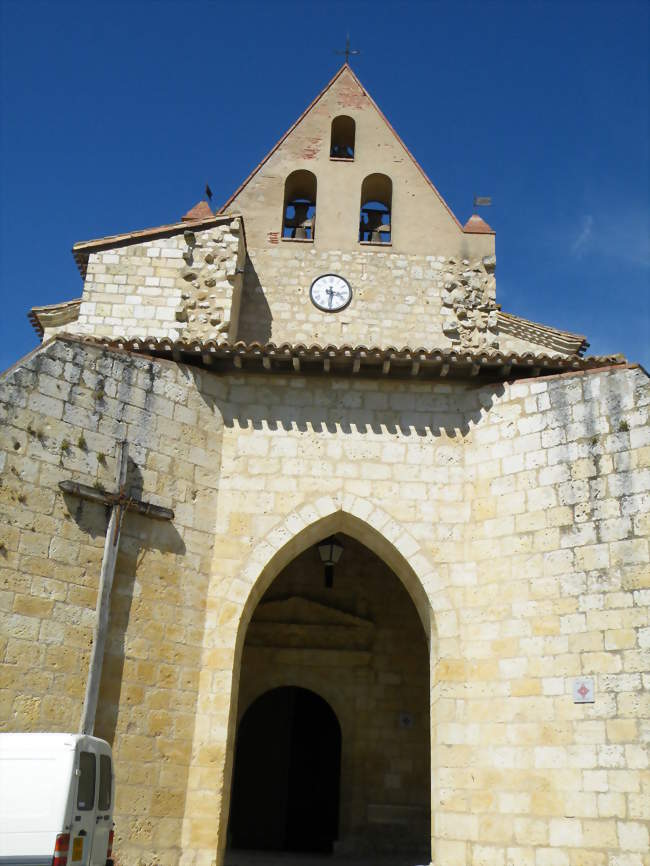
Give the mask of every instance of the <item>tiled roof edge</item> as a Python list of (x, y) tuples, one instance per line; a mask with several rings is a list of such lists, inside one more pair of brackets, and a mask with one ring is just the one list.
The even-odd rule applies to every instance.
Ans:
[(211, 217), (194, 220), (184, 219), (178, 222), (140, 230), (75, 243), (72, 248), (72, 253), (82, 276), (85, 280), (88, 257), (90, 253), (138, 243), (145, 239), (154, 239), (160, 237), (168, 237), (189, 229), (199, 231), (210, 226), (240, 218), (245, 243), (246, 239), (243, 216), (239, 214), (218, 214)]
[(51, 316), (61, 320), (51, 322), (49, 326), (55, 326), (58, 324), (65, 324), (77, 320), (82, 299), (78, 298), (71, 300), (49, 305), (34, 306), (28, 311), (27, 316), (31, 324), (38, 336), (43, 339), (45, 326), (40, 318)]
[(480, 379), (509, 380), (617, 366), (629, 366), (623, 355), (586, 357), (504, 352), (496, 350), (472, 351), (447, 347), (442, 349), (351, 346), (259, 343), (203, 341), (196, 339), (98, 337), (61, 333), (57, 337), (98, 346), (157, 357), (166, 357), (176, 361), (216, 369), (232, 369), (243, 372), (302, 372), (342, 375), (362, 373), (380, 377), (395, 376), (430, 378), (459, 378), (476, 381)]
[(589, 345), (586, 336), (570, 332), (529, 320), (519, 316), (499, 310), (498, 315), (498, 332), (525, 339), (530, 339), (541, 344), (565, 353), (583, 355)]

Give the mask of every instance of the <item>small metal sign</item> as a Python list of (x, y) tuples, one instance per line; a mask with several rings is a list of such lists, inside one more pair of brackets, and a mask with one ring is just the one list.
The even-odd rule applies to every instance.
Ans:
[(573, 682), (573, 699), (574, 703), (595, 703), (595, 696), (594, 681), (592, 677), (581, 677), (575, 679)]

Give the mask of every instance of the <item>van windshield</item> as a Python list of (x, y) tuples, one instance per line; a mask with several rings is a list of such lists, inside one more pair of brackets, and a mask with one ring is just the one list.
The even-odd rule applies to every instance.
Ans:
[(94, 754), (89, 752), (81, 751), (79, 758), (79, 769), (80, 773), (78, 786), (77, 801), (77, 808), (83, 811), (92, 810), (94, 806), (95, 792), (95, 779), (96, 771)]
[(98, 798), (98, 810), (109, 810), (111, 805), (111, 795), (112, 779), (111, 760), (108, 755), (100, 754), (100, 776)]

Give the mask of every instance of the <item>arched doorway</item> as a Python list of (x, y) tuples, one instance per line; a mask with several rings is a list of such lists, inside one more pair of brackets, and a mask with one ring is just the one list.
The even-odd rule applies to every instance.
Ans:
[[(249, 721), (257, 715), (256, 704), (289, 686), (321, 695), (333, 710), (340, 725), (341, 750), (338, 836), (330, 836), (335, 855), (376, 861), (384, 857), (413, 858), (413, 862), (429, 862), (431, 814), (429, 649), (425, 630), (411, 594), (389, 564), (359, 540), (339, 530), (334, 536), (344, 549), (331, 581), (327, 581), (318, 548), (320, 537), (279, 571), (254, 608), (244, 639), (239, 673), (238, 740), (231, 793), (230, 848), (244, 845), (278, 851), (324, 849), (317, 830), (294, 843), (274, 834), (272, 842), (251, 838), (241, 840), (238, 822), (242, 808), (250, 817), (261, 789), (244, 796), (241, 783), (242, 749), (248, 725), (269, 732), (272, 723)], [(259, 748), (265, 761), (278, 761), (278, 731)], [(336, 811), (336, 799), (331, 797), (316, 807), (328, 815)], [(233, 851), (227, 862), (240, 864), (241, 857)], [(270, 798), (277, 808), (277, 790)], [(273, 824), (284, 827), (282, 817)]]
[(254, 701), (241, 719), (237, 740), (233, 784), (230, 829), (232, 847), (257, 850), (331, 852), (338, 832), (341, 743), (341, 730), (335, 714), (327, 702), (313, 691), (296, 687), (280, 687), (268, 691)]

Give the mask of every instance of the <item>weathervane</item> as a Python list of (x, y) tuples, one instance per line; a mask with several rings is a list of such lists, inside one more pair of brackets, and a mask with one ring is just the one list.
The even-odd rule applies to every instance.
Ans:
[(492, 202), (491, 197), (484, 197), (475, 195), (473, 200), (474, 208), (475, 212), (478, 207), (487, 206), (491, 206)]
[(359, 55), (361, 52), (357, 49), (350, 49), (350, 39), (349, 32), (346, 36), (346, 45), (345, 50), (342, 51), (338, 50), (334, 52), (338, 55), (345, 55), (345, 60), (346, 64), (349, 64), (349, 59), (351, 55)]

